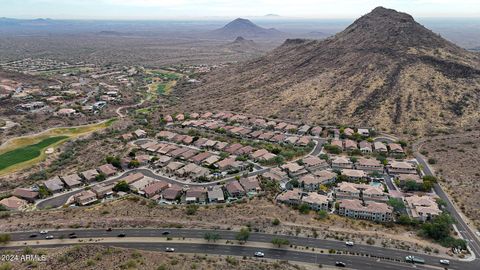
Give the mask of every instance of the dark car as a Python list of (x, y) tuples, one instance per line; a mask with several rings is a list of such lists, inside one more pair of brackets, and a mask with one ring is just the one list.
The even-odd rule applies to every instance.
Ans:
[(162, 235), (168, 235), (171, 233), (168, 231), (164, 231), (163, 230)]
[(112, 228), (107, 228), (106, 230), (107, 232), (111, 232), (112, 230)]
[(337, 261), (336, 263), (335, 261), (335, 266), (340, 267), (346, 267), (346, 264), (342, 262)]
[(74, 239), (78, 237), (77, 236), (76, 234), (70, 234), (69, 237), (70, 239)]
[(116, 236), (120, 237), (124, 237), (127, 235), (125, 233), (121, 233)]
[(37, 234), (32, 234), (28, 237), (33, 238), (37, 237)]
[(69, 236), (76, 235), (76, 233), (74, 232), (70, 233), (69, 232)]

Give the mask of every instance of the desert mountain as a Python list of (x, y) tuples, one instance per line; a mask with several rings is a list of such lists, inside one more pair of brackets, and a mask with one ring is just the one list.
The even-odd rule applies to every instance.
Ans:
[(239, 36), (232, 42), (228, 43), (223, 46), (223, 48), (233, 51), (238, 52), (253, 52), (260, 51), (259, 47), (253, 40), (249, 40)]
[(330, 38), (318, 41), (297, 39), (289, 40), (263, 57), (219, 70), (202, 78), (203, 83), (193, 89), (187, 87), (179, 89), (178, 94), (184, 99), (183, 106), (189, 109), (213, 108), (247, 112), (274, 117), (295, 119), (307, 122), (374, 126), (379, 129), (392, 132), (417, 134), (440, 129), (478, 125), (480, 117), (480, 55), (465, 50), (449, 42), (416, 22), (411, 15), (379, 7), (355, 21), (343, 31)]
[(219, 37), (231, 39), (236, 37), (241, 36), (245, 38), (268, 38), (281, 36), (283, 33), (273, 28), (269, 29), (263, 28), (255, 24), (249, 20), (240, 18), (237, 18), (227, 24), (222, 28), (211, 31), (210, 34), (214, 36)]

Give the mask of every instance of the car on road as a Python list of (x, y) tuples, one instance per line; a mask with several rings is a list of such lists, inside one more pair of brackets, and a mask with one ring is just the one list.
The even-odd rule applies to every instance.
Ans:
[(49, 232), (47, 230), (44, 230), (40, 231), (40, 234), (46, 234)]
[(424, 264), (425, 262), (425, 260), (423, 258), (414, 256), (413, 255), (409, 255), (405, 257), (405, 261), (408, 262), (413, 263)]
[(107, 232), (111, 232), (112, 230), (112, 228), (107, 228), (106, 230)]
[(29, 236), (30, 238), (34, 238), (37, 237), (37, 234), (33, 233), (35, 234), (30, 234)]
[(335, 264), (335, 266), (340, 267), (346, 267), (346, 264), (345, 263), (340, 261), (336, 261)]
[(47, 235), (45, 238), (45, 239), (50, 240), (50, 239), (54, 239), (54, 236), (52, 235)]
[(125, 233), (121, 233), (116, 236), (118, 237), (126, 237), (126, 234)]
[(254, 256), (257, 257), (263, 257), (266, 255), (262, 252), (258, 251), (254, 253)]
[(442, 259), (438, 262), (440, 262), (440, 264), (446, 265), (450, 265), (450, 261), (446, 259)]
[(344, 243), (348, 246), (354, 246), (354, 242), (352, 241), (348, 241)]
[(77, 236), (76, 234), (70, 234), (69, 237), (70, 239), (74, 239), (78, 237)]
[(168, 231), (164, 231), (163, 230), (162, 235), (168, 235), (171, 233)]
[(166, 247), (165, 250), (167, 252), (174, 252), (175, 250), (175, 249), (170, 247)]

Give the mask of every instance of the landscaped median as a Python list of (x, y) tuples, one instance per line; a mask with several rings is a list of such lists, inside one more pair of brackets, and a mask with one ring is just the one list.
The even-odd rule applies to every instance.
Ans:
[(68, 140), (76, 138), (111, 126), (116, 119), (110, 119), (99, 123), (74, 127), (53, 128), (37, 134), (14, 138), (0, 146), (0, 175), (6, 174), (23, 169), (27, 168), (44, 159), (45, 157), (45, 150), (48, 148), (53, 148)]

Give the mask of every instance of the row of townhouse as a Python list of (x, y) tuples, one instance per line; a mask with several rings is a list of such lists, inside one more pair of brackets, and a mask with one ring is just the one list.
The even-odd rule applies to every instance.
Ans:
[(370, 201), (363, 202), (357, 199), (342, 199), (337, 201), (338, 205), (337, 213), (341, 216), (344, 216), (356, 219), (361, 219), (374, 221), (379, 222), (389, 222), (393, 221), (393, 208), (385, 203)]
[(358, 159), (355, 163), (351, 161), (348, 157), (342, 156), (335, 156), (331, 161), (331, 165), (332, 169), (340, 170), (343, 169), (354, 169), (361, 170), (369, 172), (376, 172), (383, 173), (385, 169), (388, 173), (393, 175), (400, 174), (417, 174), (417, 168), (414, 162), (401, 161), (395, 161), (397, 160), (390, 161), (385, 167), (379, 160), (372, 158), (362, 158)]
[(344, 140), (337, 139), (333, 139), (330, 143), (332, 146), (336, 146), (341, 149), (345, 151), (349, 151), (360, 150), (361, 152), (366, 154), (374, 152), (381, 153), (385, 153), (383, 154), (389, 153), (393, 155), (401, 155), (405, 154), (404, 150), (400, 144), (396, 143), (391, 143), (385, 144), (382, 142), (375, 142), (371, 143), (365, 140), (358, 143), (356, 141), (348, 139)]
[(291, 190), (288, 190), (280, 194), (276, 198), (276, 202), (284, 204), (291, 206), (297, 206), (301, 204), (306, 204), (313, 210), (317, 211), (322, 210), (329, 211), (331, 205), (332, 199), (325, 195), (319, 194), (315, 192), (305, 192), (300, 189), (295, 189)]
[(384, 189), (380, 186), (374, 186), (367, 184), (359, 184), (347, 182), (340, 182), (335, 189), (335, 194), (337, 199), (357, 199), (367, 201), (371, 201), (386, 202), (389, 198), (388, 193), (384, 192)]

